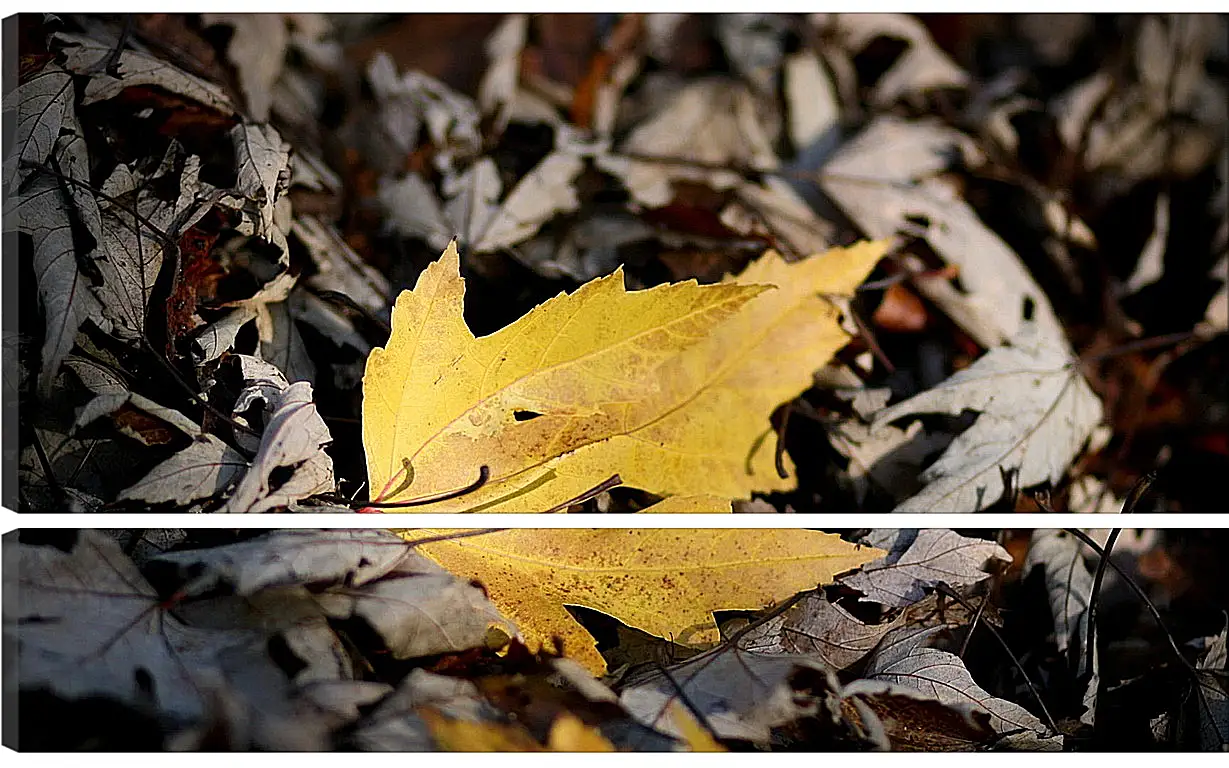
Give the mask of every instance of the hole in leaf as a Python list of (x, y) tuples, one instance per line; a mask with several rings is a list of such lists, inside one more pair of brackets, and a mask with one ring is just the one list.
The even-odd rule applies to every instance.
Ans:
[(1023, 300), (1022, 313), (1024, 320), (1029, 321), (1033, 320), (1035, 309), (1035, 301), (1030, 297), (1025, 296)]
[(873, 88), (879, 79), (888, 72), (898, 59), (909, 47), (909, 43), (901, 39), (880, 35), (871, 40), (854, 58), (853, 62), (859, 76), (858, 81), (867, 88)]
[(271, 491), (275, 491), (290, 481), (300, 464), (279, 466), (270, 471), (268, 477), (268, 485)]
[(291, 648), (283, 635), (279, 634), (269, 638), (266, 645), (269, 655), (273, 661), (286, 675), (288, 679), (292, 680), (302, 671), (308, 668), (309, 664), (298, 656)]
[(519, 422), (528, 421), (542, 416), (542, 414), (536, 412), (525, 410), (514, 410), (513, 415), (515, 420)]

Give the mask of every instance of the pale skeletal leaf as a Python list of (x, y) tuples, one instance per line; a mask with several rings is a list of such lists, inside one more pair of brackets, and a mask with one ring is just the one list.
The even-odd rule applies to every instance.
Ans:
[(202, 15), (203, 25), (210, 26), (222, 24), (232, 27), (234, 31), (227, 48), (227, 58), (234, 66), (248, 109), (249, 116), (258, 123), (268, 120), (275, 85), (282, 71), (289, 40), (285, 15), (272, 13), (208, 13)]
[[(201, 159), (194, 155), (184, 158), (182, 148), (172, 141), (157, 170), (149, 174), (120, 164), (104, 184), (103, 191), (111, 199), (98, 199), (102, 215), (102, 238), (96, 253), (96, 261), (103, 283), (94, 289), (103, 306), (103, 314), (111, 323), (110, 332), (122, 340), (135, 343), (144, 335), (147, 308), (162, 266), (166, 242), (174, 242), (212, 207), (213, 188), (199, 181)], [(151, 182), (165, 182), (177, 175), (179, 195), (172, 201), (163, 201), (151, 187)], [(116, 198), (124, 198), (124, 205), (113, 202)], [(133, 217), (134, 210), (141, 218)]]
[(1040, 720), (1020, 705), (992, 696), (975, 683), (960, 657), (923, 645), (936, 631), (932, 629), (917, 630), (899, 629), (886, 636), (870, 660), (863, 679), (870, 681), (880, 681), (915, 689), (942, 703), (959, 706), (971, 704), (989, 713), (991, 726), (1002, 738), (1001, 745), (1012, 748), (1051, 751), (1062, 750), (1063, 737), (1053, 732)]
[(202, 715), (204, 706), (197, 684), (222, 673), (216, 659), (230, 650), (240, 650), (257, 638), (246, 632), (205, 630), (189, 627), (158, 607), (162, 600), (112, 538), (99, 531), (81, 529), (68, 553), (54, 546), (19, 544), (17, 531), (4, 536), (5, 592), (20, 590), (21, 601), (5, 601), (4, 631), (6, 642), (20, 643), (21, 651), (15, 662), (23, 690), (49, 690), (69, 700), (105, 695), (135, 706), (147, 705), (152, 691), (156, 691), (158, 710), (172, 717), (191, 719)]
[(235, 126), (230, 133), (236, 159), (236, 190), (248, 201), (243, 210), (253, 219), (254, 234), (271, 242), (276, 242), (274, 211), (277, 201), (289, 186), (291, 172), (289, 159), (290, 147), (272, 126), (244, 123)]
[(1018, 346), (993, 348), (966, 369), (959, 371), (937, 386), (877, 414), (875, 426), (920, 413), (945, 413), (956, 416), (969, 409), (979, 413), (972, 426), (958, 436), (938, 460), (922, 473), (923, 490), (895, 508), (895, 512), (976, 512), (996, 503), (1006, 490), (1003, 473), (1012, 473), (1016, 487), (1026, 488), (1046, 482), (1056, 485), (1102, 418), (1102, 407), (1065, 347), (1056, 347), (1032, 334), (1032, 338), (1020, 337)]
[(117, 499), (144, 501), (151, 504), (170, 503), (182, 504), (199, 499), (207, 499), (225, 491), (248, 467), (248, 462), (243, 456), (211, 434), (203, 434), (191, 445), (175, 454), (154, 468), (140, 481), (120, 493)]
[(640, 722), (677, 738), (683, 737), (669, 714), (669, 703), (678, 699), (680, 688), (687, 700), (703, 715), (717, 737), (741, 739), (763, 744), (770, 742), (772, 728), (785, 725), (804, 717), (837, 718), (835, 698), (839, 685), (833, 673), (814, 658), (798, 655), (773, 655), (743, 652), (735, 648), (720, 647), (663, 671), (653, 670), (639, 678), (626, 681), (620, 693), (620, 701), (628, 712)]
[(39, 72), (20, 85), (4, 99), (3, 112), (16, 112), (16, 123), (12, 149), (4, 160), (4, 183), (11, 193), (17, 192), (18, 186), (33, 172), (35, 166), (47, 160), (59, 136), (62, 122), (73, 110), (74, 91), (71, 74), (54, 62), (50, 62)]
[(300, 622), (305, 616), (321, 616), (336, 619), (361, 618), (379, 634), (394, 658), (402, 659), (456, 652), (485, 645), (489, 629), (495, 628), (510, 638), (516, 629), (502, 617), (479, 588), (451, 576), (400, 539), (384, 531), (281, 530), (247, 541), (225, 546), (165, 554), (154, 558), (155, 564), (174, 567), (182, 580), (191, 576), (190, 588), (193, 595), (207, 594), (226, 584), (244, 602), (259, 602), (267, 614), (281, 613)]
[(127, 88), (134, 86), (155, 86), (186, 97), (227, 115), (235, 113), (234, 106), (221, 88), (182, 70), (162, 59), (128, 48), (123, 49), (118, 62), (118, 78), (106, 74), (102, 65), (114, 52), (114, 43), (104, 42), (82, 35), (56, 33), (55, 42), (63, 47), (66, 68), (77, 74), (90, 76), (81, 103), (85, 105), (113, 98)]
[(929, 589), (942, 582), (957, 589), (989, 578), (995, 562), (1010, 563), (1011, 556), (996, 542), (962, 536), (948, 529), (896, 530), (888, 556), (864, 566), (858, 573), (842, 578), (841, 582), (863, 593), (864, 599), (895, 607), (903, 607), (920, 601)]
[(544, 223), (557, 214), (573, 211), (580, 205), (574, 182), (584, 168), (584, 159), (573, 152), (557, 150), (548, 155), (513, 187), (497, 212), (490, 216), (488, 224), (475, 239), (474, 252), (488, 252), (510, 247), (533, 235)]
[(31, 235), (33, 247), (33, 266), (46, 324), (38, 391), (45, 397), (50, 394), (52, 383), (62, 361), (72, 348), (79, 328), (87, 320), (102, 321), (102, 306), (90, 289), (90, 282), (79, 268), (72, 230), (71, 201), (58, 180), (44, 174), (25, 186), (15, 206), (6, 211), (5, 230), (14, 229)]
[(833, 670), (839, 671), (859, 661), (875, 648), (886, 633), (900, 625), (904, 619), (903, 614), (892, 620), (879, 624), (864, 624), (830, 601), (821, 593), (808, 595), (797, 605), (782, 616), (775, 618), (748, 632), (739, 645), (745, 650), (760, 653), (792, 653), (818, 657)]

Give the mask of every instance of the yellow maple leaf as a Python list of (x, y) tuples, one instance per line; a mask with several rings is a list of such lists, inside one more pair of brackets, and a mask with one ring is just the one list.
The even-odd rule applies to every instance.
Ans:
[(605, 663), (589, 633), (571, 617), (564, 605), (578, 605), (601, 611), (650, 634), (677, 641), (716, 640), (715, 610), (757, 610), (833, 580), (835, 576), (886, 554), (879, 550), (842, 541), (837, 535), (808, 530), (686, 529), (512, 529), (465, 538), (439, 540), (447, 531), (417, 529), (398, 532), (406, 541), (432, 540), (418, 546), (418, 550), (457, 576), (481, 582), (500, 611), (516, 623), (528, 646), (536, 648), (560, 638), (564, 653), (597, 674), (605, 672)]
[(794, 481), (777, 476), (769, 417), (775, 408), (809, 387), (812, 374), (848, 340), (829, 295), (850, 295), (886, 250), (885, 243), (863, 243), (789, 264), (771, 250), (740, 275), (713, 286), (686, 282), (637, 291), (625, 291), (621, 270), (551, 299), (497, 333), (475, 338), (462, 317), (464, 289), (455, 243), (396, 299), (388, 347), (372, 349), (364, 376), (363, 431), (373, 501), (388, 502), (453, 495), (406, 511), (541, 512), (578, 497), (617, 474), (623, 483), (663, 496), (711, 494), (732, 499), (793, 487)]
[(640, 511), (644, 514), (680, 514), (703, 513), (731, 513), (731, 500), (710, 494), (689, 494), (667, 497)]

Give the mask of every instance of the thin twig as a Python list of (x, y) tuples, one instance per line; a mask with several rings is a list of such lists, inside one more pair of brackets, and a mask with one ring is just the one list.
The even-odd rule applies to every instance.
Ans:
[[(1030, 679), (1023, 666), (1000, 633), (988, 622), (982, 622), (986, 629), (990, 631), (1016, 666), (1030, 691), (1037, 702), (1049, 726), (1054, 733), (1060, 733), (1056, 723), (1050, 714), (1039, 692)], [(972, 606), (951, 587), (945, 582), (940, 582), (934, 586), (936, 591), (959, 602), (967, 611), (975, 612)]]
[[(1110, 532), (1096, 571), (1089, 599), (1089, 641), (1086, 649), (1087, 659), (1086, 673), (1092, 675), (1095, 650), (1096, 646), (1097, 617), (1100, 591), (1107, 565), (1117, 539), (1121, 532), (1121, 528), (1114, 528)], [(1132, 514), (1147, 491), (1156, 480), (1159, 470), (1153, 470), (1140, 478), (1132, 488), (1124, 502), (1121, 514)]]

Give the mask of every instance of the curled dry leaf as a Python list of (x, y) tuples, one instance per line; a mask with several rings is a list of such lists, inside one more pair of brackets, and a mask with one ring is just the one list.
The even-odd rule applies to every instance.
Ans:
[(359, 749), (366, 751), (432, 751), (437, 748), (427, 725), (417, 713), (418, 709), (429, 707), (434, 711), (453, 720), (463, 720), (475, 723), (498, 721), (500, 714), (479, 692), (473, 682), (462, 678), (441, 676), (419, 668), (411, 671), (392, 694), (385, 698), (364, 721), (351, 737), (351, 743)]
[(333, 584), (360, 587), (385, 576), (409, 560), (419, 560), (401, 539), (379, 530), (345, 530), (327, 531), (286, 529), (271, 531), (259, 538), (227, 545), (163, 555), (158, 561), (176, 568), (181, 578), (192, 577), (190, 595), (205, 594), (225, 584), (241, 595), (251, 595), (265, 589), (308, 584)]
[(365, 140), (378, 142), (373, 160), (378, 167), (395, 168), (416, 148), (420, 129), (424, 128), (436, 150), (434, 161), (438, 169), (446, 172), (451, 170), (455, 161), (469, 159), (478, 153), (483, 145), (479, 125), (481, 117), (476, 104), (470, 98), (454, 91), (442, 82), (417, 71), (410, 71), (398, 76), (394, 61), (382, 50), (372, 60), (367, 71), (367, 78), (381, 109), (376, 118), (377, 135)]
[(990, 725), (990, 713), (971, 703), (941, 702), (918, 690), (880, 680), (858, 679), (843, 690), (843, 702), (852, 706), (860, 725), (877, 748), (887, 751), (949, 751), (978, 749), (994, 742), (997, 735)]
[[(334, 485), (332, 458), (322, 449), (333, 440), (313, 401), (311, 384), (305, 382), (295, 382), (265, 402), (269, 419), (255, 457), (222, 511), (236, 513), (259, 513), (332, 489)], [(293, 474), (277, 483), (272, 479), (275, 471), (282, 468), (290, 468)]]
[[(1093, 576), (1084, 560), (1080, 543), (1072, 536), (1064, 531), (1051, 529), (1037, 529), (1032, 532), (1029, 550), (1023, 569), (1026, 574), (1037, 566), (1043, 566), (1046, 591), (1054, 624), (1055, 642), (1060, 653), (1066, 653), (1068, 659), (1074, 662), (1072, 668), (1079, 679), (1088, 674), (1088, 662), (1089, 604), (1093, 589)], [(1091, 674), (1088, 679), (1083, 700), (1085, 710), (1079, 719), (1087, 725), (1094, 725), (1099, 687), (1099, 652), (1094, 648)]]
[(876, 119), (862, 133), (843, 146), (822, 170), (821, 186), (869, 236), (883, 239), (899, 232), (920, 235), (947, 262), (958, 267), (963, 293), (941, 278), (917, 279), (914, 285), (986, 348), (1015, 339), (1029, 326), (1039, 327), (1041, 335), (1055, 345), (1066, 345), (1064, 333), (1045, 294), (1018, 257), (1003, 240), (980, 221), (973, 209), (936, 175), (952, 164), (953, 154), (975, 155), (971, 139), (956, 131), (925, 120), (909, 122), (886, 117)]
[(956, 589), (976, 583), (989, 577), (996, 561), (1003, 564), (1011, 563), (1011, 556), (995, 542), (966, 537), (946, 529), (903, 529), (884, 533), (894, 534), (889, 553), (881, 560), (868, 564), (860, 572), (841, 579), (842, 583), (863, 593), (865, 599), (893, 607), (904, 607), (922, 600), (926, 590), (942, 582)]
[[(636, 201), (647, 207), (665, 206), (673, 197), (671, 182), (692, 181), (703, 183), (715, 189), (726, 189), (739, 185), (744, 177), (735, 170), (712, 170), (696, 166), (708, 166), (770, 170), (779, 165), (770, 140), (760, 122), (762, 113), (756, 97), (747, 87), (719, 79), (706, 79), (687, 86), (656, 115), (638, 126), (620, 146), (618, 155), (599, 155), (595, 160), (598, 167), (620, 178)], [(659, 162), (646, 158), (670, 159), (677, 162)]]
[(334, 225), (314, 216), (300, 215), (295, 218), (293, 232), (306, 249), (316, 268), (316, 273), (307, 278), (307, 284), (320, 291), (331, 291), (343, 294), (377, 318), (386, 319), (389, 308), (390, 287), (387, 279), (362, 259), (346, 242)]
[(839, 453), (849, 459), (847, 474), (852, 484), (856, 500), (860, 503), (865, 499), (872, 483), (898, 500), (914, 494), (922, 487), (918, 474), (926, 459), (949, 445), (953, 437), (945, 432), (927, 432), (920, 421), (911, 423), (904, 430), (887, 423), (874, 429), (859, 419), (846, 419), (827, 432), (828, 440)]
[[(132, 392), (122, 378), (112, 370), (93, 360), (70, 355), (64, 362), (96, 397), (80, 410), (74, 425), (79, 428), (104, 415), (113, 413), (125, 405), (129, 405), (155, 417), (190, 437), (194, 437), (201, 433), (200, 426), (177, 410), (163, 406), (139, 394)], [(121, 431), (142, 442), (149, 444), (141, 433), (120, 425)]]
[[(19, 650), (14, 675), (6, 676), (6, 694), (45, 692), (65, 701), (107, 700), (158, 716), (168, 746), (197, 749), (221, 743), (233, 749), (326, 749), (333, 745), (334, 731), (363, 717), (361, 709), (384, 697), (395, 706), (402, 699), (385, 684), (355, 681), (351, 658), (327, 620), (360, 619), (374, 630), (394, 658), (417, 658), (486, 647), (492, 628), (506, 636), (514, 631), (477, 588), (448, 575), (387, 532), (281, 531), (228, 546), (155, 555), (146, 568), (174, 591), (174, 599), (163, 600), (114, 540), (95, 530), (19, 539), (16, 532), (4, 536), (5, 592), (23, 597), (4, 604), (5, 643)], [(444, 704), (439, 678), (416, 669), (407, 683), (435, 680), (434, 703)]]
[[(755, 610), (821, 584), (880, 555), (880, 550), (848, 544), (832, 533), (783, 530), (627, 529), (527, 529), (500, 531), (419, 545), (421, 551), (456, 575), (482, 582), (496, 605), (518, 625), (533, 647), (560, 637), (563, 651), (599, 675), (606, 667), (590, 635), (571, 618), (564, 605), (580, 605), (607, 613), (623, 622), (660, 637), (699, 644), (717, 639), (713, 610)], [(434, 531), (416, 530), (401, 534), (411, 542), (440, 534)]]
[(565, 146), (547, 155), (515, 185), (501, 203), (499, 199), (503, 188), (495, 162), (488, 157), (480, 158), (461, 174), (446, 176), (443, 185), (445, 202), (442, 207), (433, 189), (416, 173), (410, 172), (397, 181), (382, 181), (379, 196), (393, 226), (401, 234), (424, 238), (432, 247), (443, 248), (453, 237), (459, 237), (476, 253), (491, 252), (509, 248), (532, 236), (544, 224), (558, 214), (576, 210), (580, 205), (574, 182), (586, 166), (584, 158), (574, 147)]
[(796, 653), (818, 658), (835, 671), (840, 671), (856, 663), (873, 650), (887, 633), (904, 622), (904, 614), (880, 624), (864, 624), (830, 601), (821, 593), (809, 595), (782, 616), (775, 618), (748, 632), (739, 644), (742, 649), (759, 653)]
[(1059, 651), (1065, 653), (1070, 647), (1078, 657), (1084, 657), (1087, 643), (1087, 614), (1093, 583), (1092, 575), (1082, 555), (1080, 543), (1071, 535), (1056, 529), (1038, 529), (1032, 532), (1028, 555), (1022, 568), (1026, 574), (1038, 566), (1043, 567), (1047, 594), (1054, 621), (1055, 640)]
[(843, 47), (852, 53), (860, 51), (879, 38), (891, 38), (906, 42), (908, 47), (879, 78), (871, 91), (870, 100), (875, 105), (888, 105), (907, 95), (919, 94), (932, 89), (947, 87), (964, 88), (970, 79), (933, 40), (921, 21), (909, 15), (890, 13), (847, 13), (843, 14), (813, 14), (810, 23), (839, 37)]
[[(32, 236), (34, 271), (46, 323), (39, 380), (39, 396), (46, 398), (61, 363), (74, 344), (79, 327), (87, 320), (104, 325), (100, 306), (81, 267), (98, 252), (93, 249), (102, 243), (101, 213), (93, 191), (88, 187), (91, 169), (88, 149), (73, 104), (74, 92), (70, 82), (65, 85), (61, 80), (70, 76), (52, 63), (5, 99), (5, 112), (16, 110), (18, 122), (16, 144), (5, 163), (5, 182), (18, 203), (5, 211), (4, 231), (16, 230)], [(48, 172), (18, 191), (21, 182), (36, 170), (31, 164), (50, 161), (65, 178), (62, 182)], [(72, 222), (79, 222), (94, 242), (88, 252), (79, 256)]]
[(121, 493), (120, 498), (159, 503), (203, 498), (221, 492), (237, 479), (235, 490), (220, 511), (235, 513), (257, 513), (284, 506), (334, 487), (332, 458), (322, 449), (333, 440), (313, 401), (312, 388), (306, 381), (289, 384), (275, 366), (253, 357), (238, 355), (246, 385), (235, 405), (236, 416), (247, 411), (257, 401), (262, 402), (266, 424), (258, 439), (242, 433), (237, 439), (241, 448), (256, 453), (251, 461), (209, 433), (150, 472), (144, 479)]
[(485, 647), (491, 637), (507, 638), (516, 632), (477, 587), (450, 576), (397, 537), (385, 531), (282, 530), (248, 541), (221, 547), (165, 554), (153, 558), (154, 565), (173, 567), (181, 578), (192, 577), (185, 590), (191, 595), (204, 595), (226, 585), (235, 596), (215, 599), (208, 609), (217, 614), (228, 602), (234, 614), (252, 613), (265, 628), (280, 621), (279, 629), (298, 626), (312, 618), (345, 619), (360, 618), (377, 633), (394, 659), (418, 658)]
[(863, 684), (863, 680), (873, 683), (879, 681), (901, 687), (914, 689), (941, 703), (961, 708), (971, 706), (989, 713), (989, 725), (1000, 736), (997, 745), (1015, 749), (1057, 751), (1062, 749), (1063, 737), (1055, 733), (1023, 707), (1003, 699), (992, 696), (976, 685), (960, 657), (923, 645), (936, 630), (899, 629), (887, 635), (871, 658), (863, 678), (847, 687), (846, 693), (877, 690), (872, 686)]
[[(289, 187), (291, 174), (290, 161), (290, 146), (271, 125), (241, 123), (231, 129), (230, 136), (235, 152), (237, 176), (235, 190), (243, 199), (234, 204), (243, 212), (244, 222), (237, 228), (242, 234), (256, 235), (277, 246), (285, 259), (286, 247), (285, 236), (275, 219), (275, 209), (279, 199)], [(229, 204), (225, 198), (222, 204)]]
[(258, 336), (262, 343), (272, 341), (274, 336), (273, 317), (269, 305), (285, 302), (298, 278), (289, 272), (283, 272), (263, 286), (250, 298), (224, 304), (223, 307), (235, 307), (232, 311), (199, 331), (192, 343), (195, 362), (199, 365), (211, 362), (233, 348), (238, 334), (242, 327), (255, 318), (257, 322)]
[(620, 695), (623, 706), (640, 722), (678, 738), (684, 738), (684, 732), (671, 714), (672, 705), (682, 697), (701, 714), (716, 736), (725, 739), (737, 739), (766, 745), (771, 741), (772, 729), (804, 718), (815, 718), (835, 724), (840, 716), (837, 700), (838, 683), (833, 673), (813, 658), (797, 655), (775, 655), (746, 653), (735, 648), (719, 648), (669, 668), (649, 671), (641, 677), (624, 682)]
[(811, 376), (849, 338), (837, 322), (837, 312), (825, 294), (849, 295), (883, 254), (883, 244), (859, 244), (789, 265), (771, 251), (737, 277), (709, 287), (685, 283), (632, 292), (623, 289), (621, 270), (547, 302), (490, 337), (475, 338), (463, 321), (459, 255), (453, 246), (421, 275), (414, 290), (401, 293), (393, 313), (393, 334), (386, 349), (373, 349), (364, 379), (364, 436), (372, 498), (384, 502), (457, 491), (472, 487), (481, 467), (489, 468), (485, 484), (471, 492), (417, 510), (447, 510), (539, 512), (566, 503), (618, 473), (624, 483), (662, 495), (713, 494), (736, 498), (793, 485), (778, 475), (768, 438), (771, 411), (810, 386)]
[(135, 86), (154, 86), (189, 98), (226, 115), (232, 115), (236, 110), (220, 87), (186, 72), (163, 60), (127, 47), (122, 50), (118, 62), (118, 78), (105, 74), (103, 65), (114, 53), (115, 41), (99, 41), (83, 35), (56, 33), (53, 44), (62, 47), (65, 58), (64, 66), (75, 74), (90, 76), (81, 102), (82, 106), (113, 98), (128, 88)]

